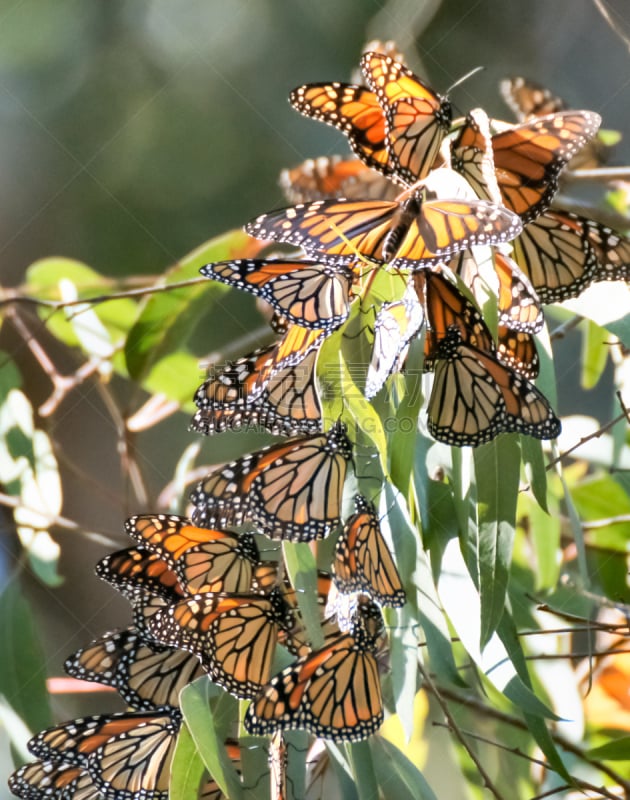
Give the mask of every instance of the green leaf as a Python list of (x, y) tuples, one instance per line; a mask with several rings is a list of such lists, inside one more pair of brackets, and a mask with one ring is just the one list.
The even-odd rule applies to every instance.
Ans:
[(380, 796), (379, 793), (374, 764), (371, 756), (369, 740), (346, 745), (346, 750), (354, 778), (359, 800), (379, 800)]
[(533, 692), (526, 661), (514, 623), (510, 615), (505, 613), (500, 623), (497, 631), (510, 658), (511, 664), (517, 668), (518, 676), (511, 679), (504, 688), (504, 693), (516, 706), (522, 710), (528, 729), (547, 758), (552, 768), (567, 781), (572, 782), (563, 761), (554, 743), (544, 718), (559, 719)]
[(502, 435), (492, 442), (474, 449), (473, 454), (477, 484), (478, 531), (476, 542), (477, 552), (470, 552), (474, 561), (472, 576), (478, 574), (481, 603), (481, 645), (485, 645), (493, 634), (503, 613), (515, 530), (515, 520), (520, 468), (520, 451), (518, 445), (518, 436)]
[(534, 548), (536, 562), (528, 564), (532, 570), (536, 589), (553, 589), (556, 585), (559, 577), (561, 566), (561, 561), (558, 557), (561, 532), (561, 516), (558, 510), (554, 513), (548, 514), (528, 494), (520, 494), (518, 508), (518, 518), (525, 520), (524, 526)]
[[(506, 635), (508, 615), (503, 613), (497, 631), (501, 636), (493, 634), (485, 646), (481, 648), (481, 603), (479, 594), (469, 573), (457, 542), (452, 539), (446, 547), (438, 586), (439, 596), (458, 637), (469, 655), (496, 688), (530, 714), (556, 718), (552, 711), (526, 686), (519, 671), (525, 664), (517, 637), (506, 647), (502, 640)], [(527, 676), (526, 666), (522, 675)]]
[(394, 745), (386, 739), (380, 736), (376, 736), (368, 740), (379, 785), (383, 792), (383, 797), (394, 798), (398, 800), (438, 800), (422, 774), (412, 762)]
[(313, 649), (323, 648), (324, 642), (320, 621), (321, 617), (318, 601), (317, 570), (314, 556), (308, 543), (294, 543), (287, 541), (283, 541), (283, 550), (288, 573), (292, 584), (296, 591), (296, 599)]
[[(222, 297), (232, 290), (228, 287), (213, 281), (203, 280), (201, 283), (151, 295), (143, 304), (141, 312), (130, 332), (125, 347), (125, 355), (129, 373), (136, 381), (145, 378), (154, 364), (166, 355), (182, 350), (189, 339), (199, 318), (205, 314), (215, 314), (217, 329), (221, 330), (219, 305)], [(240, 230), (235, 230), (203, 244), (171, 268), (158, 285), (162, 286), (198, 278), (200, 267), (210, 262), (232, 258), (255, 255), (260, 246)]]
[(589, 749), (586, 754), (590, 758), (599, 760), (628, 761), (628, 754), (630, 751), (630, 737), (626, 736), (615, 740), (610, 741), (600, 746)]
[(105, 293), (112, 288), (112, 281), (84, 263), (73, 259), (58, 257), (49, 257), (35, 262), (27, 268), (26, 273), (25, 290), (44, 299), (53, 300), (60, 300), (59, 285), (59, 279), (65, 278), (71, 281), (79, 290), (82, 297), (96, 292)]
[(205, 766), (198, 752), (193, 738), (186, 724), (183, 723), (180, 730), (171, 766), (171, 777), (169, 787), (169, 800), (197, 800), (201, 783), (205, 770)]
[[(37, 261), (27, 269), (25, 290), (42, 299), (57, 301), (74, 298), (63, 295), (63, 286), (69, 284), (75, 287), (77, 298), (96, 298), (117, 291), (111, 280), (106, 278), (84, 263), (69, 259), (55, 257)], [(47, 327), (57, 338), (70, 346), (81, 346), (81, 335), (76, 331), (83, 323), (82, 317), (92, 314), (103, 324), (113, 345), (119, 344), (130, 329), (136, 315), (136, 302), (130, 298), (121, 298), (97, 303), (89, 307), (89, 312), (82, 311), (82, 307), (69, 306), (65, 310), (53, 311), (45, 307), (39, 307), (40, 318), (45, 321)], [(92, 352), (89, 347), (86, 352)]]
[(14, 361), (12, 356), (5, 351), (0, 350), (0, 405), (5, 402), (9, 393), (12, 389), (19, 389), (22, 384), (22, 378), (18, 368)]
[(541, 441), (529, 436), (520, 436), (521, 456), (526, 476), (534, 496), (541, 509), (548, 512), (547, 486), (547, 471)]
[(413, 466), (416, 452), (418, 436), (418, 420), (423, 401), (422, 380), (423, 341), (412, 342), (406, 362), (404, 376), (405, 388), (403, 397), (397, 409), (394, 432), (390, 435), (389, 448), (391, 481), (398, 487), (405, 497), (409, 497), (410, 488), (409, 484), (413, 479)]
[[(242, 786), (233, 764), (229, 758), (224, 745), (226, 725), (236, 717), (237, 704), (235, 700), (210, 683), (205, 676), (183, 689), (180, 696), (181, 709), (198, 753), (210, 775), (224, 792), (233, 800), (242, 800)], [(219, 699), (210, 705), (210, 698)]]
[(192, 398), (203, 377), (200, 370), (198, 358), (183, 350), (166, 354), (153, 363), (143, 382), (143, 387), (152, 394), (163, 394), (168, 398), (181, 404), (184, 410), (191, 413), (195, 408)]
[[(11, 581), (0, 595), (0, 640), (3, 644), (2, 653), (0, 660), (0, 694), (9, 699), (12, 707), (32, 732), (40, 730), (52, 724), (52, 720), (46, 688), (46, 659), (41, 644), (41, 637), (30, 607), (17, 581)], [(25, 741), (19, 740), (16, 744), (20, 750), (25, 749)]]
[(581, 386), (586, 389), (593, 388), (598, 382), (606, 366), (609, 352), (608, 336), (605, 330), (590, 320), (586, 320), (581, 327), (582, 333)]

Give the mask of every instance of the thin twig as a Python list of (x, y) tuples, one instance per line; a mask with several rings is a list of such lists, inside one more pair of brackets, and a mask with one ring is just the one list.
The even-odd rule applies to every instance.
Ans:
[(40, 527), (30, 524), (24, 526), (36, 531), (47, 532), (50, 527), (55, 526), (81, 534), (101, 544), (112, 546), (117, 544), (109, 535), (86, 530), (74, 521), (61, 515), (51, 514), (40, 509), (35, 509), (24, 504), (19, 497), (12, 496), (0, 492), (0, 505), (16, 509), (22, 508), (31, 513), (47, 517), (48, 521), (46, 527)]
[[(471, 696), (463, 696), (459, 693), (441, 685), (439, 691), (443, 697), (473, 709), (489, 717), (521, 730), (528, 731), (528, 727), (524, 721), (499, 710), (486, 705), (483, 701)], [(551, 738), (565, 750), (571, 753), (592, 766), (620, 785), (630, 794), (630, 781), (626, 780), (614, 770), (604, 763), (587, 755), (583, 749), (560, 734), (554, 731), (550, 731)]]
[(504, 800), (503, 796), (496, 787), (474, 751), (467, 743), (464, 735), (451, 714), (447, 704), (441, 694), (441, 688), (439, 691), (422, 664), (418, 662), (419, 670), (421, 674), (422, 680), (427, 690), (434, 696), (446, 718), (448, 722), (450, 730), (463, 747), (475, 765), (483, 781), (486, 788), (499, 800)]
[(606, 423), (593, 433), (583, 437), (567, 450), (561, 453), (547, 464), (546, 470), (550, 470), (554, 466), (584, 444), (600, 437), (609, 431), (615, 425), (626, 417), (626, 413), (622, 412), (621, 414)]
[(162, 285), (154, 285), (120, 291), (67, 301), (48, 300), (18, 293), (12, 289), (3, 289), (0, 298), (0, 307), (15, 304), (26, 304), (49, 308), (55, 311), (79, 305), (94, 305), (125, 298), (142, 297), (146, 295), (165, 292), (209, 282), (207, 278), (201, 277)]

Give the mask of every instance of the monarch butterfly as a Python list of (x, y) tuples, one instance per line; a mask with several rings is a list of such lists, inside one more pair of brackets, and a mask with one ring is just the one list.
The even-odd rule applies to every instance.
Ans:
[(315, 200), (342, 197), (349, 199), (374, 200), (393, 200), (400, 192), (400, 188), (382, 175), (377, 173), (357, 158), (344, 159), (341, 155), (307, 160), (294, 168), (281, 170), (279, 184), (286, 198), (289, 203), (303, 203)]
[(125, 712), (79, 719), (45, 730), (34, 737), (28, 744), (29, 750), (40, 759), (53, 760), (84, 769), (88, 773), (96, 789), (107, 800), (167, 800), (171, 761), (181, 720), (179, 713), (172, 711), (167, 713)]
[(289, 435), (299, 433), (313, 433), (321, 429), (321, 411), (314, 376), (314, 371), (319, 348), (324, 340), (322, 331), (311, 331), (292, 325), (278, 343), (255, 351), (234, 362), (230, 362), (212, 374), (197, 390), (194, 399), (199, 409), (190, 424), (193, 429), (205, 434), (215, 433), (228, 429), (236, 430), (245, 425), (260, 425), (273, 432)]
[(497, 361), (494, 356), (465, 342), (459, 327), (453, 324), (439, 342), (431, 355), (435, 363), (435, 375), (427, 410), (429, 432), (438, 440), (456, 446), (476, 446), (491, 440), (502, 432), (516, 432), (542, 439), (554, 438), (559, 434), (561, 426), (545, 398), (534, 385)]
[(352, 455), (352, 447), (343, 424), (338, 422), (325, 434), (317, 434), (272, 446), (243, 457), (212, 473), (199, 483), (191, 495), (191, 500), (196, 507), (192, 520), (202, 527), (217, 524), (240, 524), (247, 519), (252, 519), (268, 536), (296, 541), (308, 541), (326, 536), (339, 522), (341, 500), (347, 464)]
[(382, 700), (377, 661), (374, 654), (382, 631), (382, 618), (377, 606), (371, 603), (349, 633), (332, 639), (322, 648), (302, 657), (277, 675), (263, 688), (249, 706), (244, 721), (246, 729), (253, 735), (265, 735), (277, 730), (304, 729), (318, 736), (335, 741), (356, 741), (364, 739), (378, 730), (383, 720)]
[(593, 282), (607, 280), (628, 280), (630, 276), (630, 240), (600, 223), (566, 211), (553, 209), (547, 211), (525, 227), (522, 233), (513, 243), (514, 250), (513, 257), (530, 281), (543, 303), (561, 302), (576, 296)]
[(83, 769), (53, 760), (31, 762), (16, 770), (9, 778), (9, 788), (13, 794), (25, 800), (44, 800), (49, 797), (58, 800), (103, 800), (103, 795), (95, 790), (94, 784), (89, 774)]
[(523, 273), (514, 260), (499, 252), (494, 252), (494, 266), (499, 282), (498, 308), (499, 314), (499, 325), (517, 331), (528, 333), (536, 333), (543, 327), (544, 320), (539, 296), (527, 276)]
[(440, 260), (442, 256), (450, 255), (478, 244), (490, 245), (513, 239), (522, 229), (520, 220), (508, 210), (484, 201), (448, 200), (426, 200), (416, 193), (399, 202), (381, 201), (322, 200), (273, 211), (259, 216), (245, 226), (246, 232), (258, 238), (279, 241), (301, 246), (308, 251), (318, 251), (318, 257), (324, 259), (332, 257), (339, 263), (354, 263), (357, 253), (376, 262), (389, 261), (397, 267), (417, 268)]
[(343, 323), (348, 316), (350, 300), (349, 294), (353, 276), (352, 271), (346, 267), (320, 263), (313, 260), (279, 260), (242, 259), (233, 261), (211, 263), (200, 269), (202, 275), (230, 286), (248, 291), (267, 302), (290, 322), (304, 327), (330, 332)]
[(425, 342), (425, 354), (424, 369), (431, 370), (434, 366), (434, 361), (439, 351), (439, 343), (448, 336), (451, 329), (457, 328), (462, 341), (475, 347), (486, 353), (493, 354), (495, 350), (493, 338), (481, 314), (471, 301), (440, 273), (428, 270), (414, 273), (414, 282), (418, 296), (425, 307), (428, 326)]
[[(501, 95), (520, 123), (534, 117), (543, 116), (565, 110), (569, 107), (565, 101), (540, 84), (522, 77), (515, 77), (502, 80), (499, 86)], [(608, 160), (610, 149), (598, 137), (591, 141), (576, 155), (572, 158), (568, 165), (570, 169), (590, 169), (599, 167)]]
[(482, 130), (465, 125), (451, 145), (452, 166), (466, 177), (480, 197), (497, 202), (486, 182), (487, 171), (480, 164), (491, 148), (498, 186), (504, 205), (519, 216), (524, 223), (530, 222), (547, 209), (558, 189), (558, 176), (567, 163), (596, 133), (602, 119), (597, 113), (585, 111), (564, 111), (531, 120), (493, 135), (489, 144)]
[(259, 552), (254, 537), (247, 533), (237, 534), (220, 530), (197, 528), (186, 518), (173, 515), (156, 514), (133, 516), (126, 521), (125, 528), (128, 534), (141, 545), (157, 554), (177, 576), (180, 584), (189, 593), (214, 592), (245, 592), (250, 590), (254, 567), (259, 561)]
[(292, 106), (303, 115), (330, 125), (344, 132), (354, 153), (368, 166), (386, 175), (392, 175), (386, 139), (386, 124), (384, 114), (375, 94), (363, 86), (337, 82), (331, 83), (315, 83), (299, 86), (290, 93), (289, 100)]
[(276, 589), (267, 595), (253, 595), (197, 594), (157, 611), (148, 621), (148, 628), (155, 639), (165, 644), (194, 653), (212, 680), (236, 696), (245, 698), (253, 696), (269, 678), (280, 627), (289, 632), (295, 623), (291, 611)]
[(369, 88), (373, 91), (385, 114), (388, 153), (390, 165), (395, 177), (410, 185), (425, 177), (434, 165), (441, 144), (450, 127), (452, 116), (451, 105), (447, 99), (437, 94), (420, 80), (413, 72), (391, 57), (377, 52), (368, 52), (363, 55), (360, 64)]
[(115, 688), (126, 703), (136, 710), (147, 710), (179, 707), (179, 693), (184, 687), (204, 674), (200, 664), (196, 658), (187, 653), (162, 646), (158, 648), (143, 640), (133, 628), (106, 633), (68, 658), (64, 665), (65, 672), (78, 679), (97, 682)]
[[(258, 425), (273, 433), (287, 435), (309, 434), (320, 431), (322, 426), (320, 404), (315, 375), (315, 369), (320, 347), (324, 340), (322, 331), (310, 331), (292, 326), (282, 341), (275, 345), (261, 349), (232, 363), (215, 373), (198, 389), (194, 399), (200, 407), (191, 421), (191, 428), (206, 435), (229, 429), (237, 430), (244, 426)], [(295, 342), (299, 349), (287, 358), (289, 342)], [(293, 331), (301, 332), (294, 336)]]
[[(496, 253), (497, 258), (495, 265), (500, 284), (499, 299), (499, 321), (496, 346), (486, 324), (478, 310), (452, 283), (436, 272), (426, 272), (414, 276), (419, 297), (424, 297), (430, 326), (425, 341), (425, 370), (433, 370), (439, 340), (445, 337), (452, 326), (457, 327), (463, 342), (473, 346), (528, 378), (535, 378), (539, 370), (539, 361), (534, 340), (529, 330), (539, 330), (542, 320), (539, 305), (534, 301), (535, 294), (529, 283), (517, 267), (513, 270), (508, 259)], [(509, 324), (502, 324), (507, 317)], [(470, 279), (470, 270), (466, 274)], [(512, 316), (516, 321), (512, 325)]]
[(347, 521), (341, 534), (337, 540), (333, 565), (334, 581), (340, 591), (348, 593), (357, 591), (366, 593), (383, 605), (396, 606), (403, 606), (406, 598), (399, 575), (388, 547), (383, 538), (374, 506), (363, 495), (356, 495), (355, 500), (355, 514)]
[(380, 390), (389, 376), (395, 371), (399, 371), (405, 361), (411, 340), (421, 328), (424, 321), (424, 313), (416, 293), (407, 291), (401, 300), (384, 304), (377, 312), (374, 324), (374, 339), (371, 359), (367, 373), (364, 392), (367, 399), (374, 397)]

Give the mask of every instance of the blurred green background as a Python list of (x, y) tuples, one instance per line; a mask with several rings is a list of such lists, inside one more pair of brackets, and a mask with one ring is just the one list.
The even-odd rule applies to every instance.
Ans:
[[(29, 263), (52, 254), (79, 259), (108, 275), (159, 274), (200, 243), (284, 202), (276, 183), (279, 171), (308, 157), (345, 151), (342, 135), (295, 114), (286, 101), (289, 89), (306, 81), (349, 80), (365, 41), (394, 38), (412, 66), (441, 92), (474, 67), (486, 68), (452, 92), (457, 111), (481, 105), (492, 115), (511, 119), (497, 92), (500, 78), (521, 74), (547, 85), (574, 106), (599, 111), (608, 129), (630, 130), (630, 76), (628, 48), (606, 23), (591, 0), (494, 0), (465, 4), (457, 0), (342, 0), (229, 0), (186, 0), (176, 3), (159, 0), (23, 0), (16, 2), (0, 2), (0, 160), (2, 164), (0, 234), (3, 285), (18, 285)], [(113, 424), (92, 387), (86, 383), (68, 398), (54, 417), (42, 423), (64, 452), (66, 485), (64, 515), (125, 545), (121, 524), (127, 515), (139, 511), (121, 475)], [(90, 638), (128, 620), (127, 605), (93, 577), (92, 566), (108, 547), (63, 531), (61, 569), (67, 583), (55, 591), (31, 582), (27, 587), (42, 627), (49, 675), (60, 675), (63, 658)], [(172, 474), (173, 460), (193, 439), (181, 414), (135, 441), (137, 458), (147, 472), (152, 501)], [(46, 399), (50, 386), (16, 331), (3, 329), (0, 346), (21, 361), (27, 393), (36, 405)], [(37, 328), (60, 372), (71, 372), (78, 364)], [(630, 11), (624, 2), (608, 5), (620, 28), (630, 33)], [(72, 698), (61, 698), (56, 709), (60, 717), (85, 712)], [(208, 318), (197, 335), (208, 352), (214, 350), (212, 320)], [(614, 163), (630, 162), (630, 137), (616, 148)], [(13, 549), (11, 526), (6, 525), (5, 554)], [(102, 698), (87, 711), (103, 710)], [(97, 484), (84, 479), (96, 469)], [(243, 319), (242, 331), (251, 328), (251, 319)]]

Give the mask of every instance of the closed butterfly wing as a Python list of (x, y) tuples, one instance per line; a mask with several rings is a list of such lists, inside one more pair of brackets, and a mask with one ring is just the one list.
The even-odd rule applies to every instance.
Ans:
[(505, 326), (499, 325), (497, 333), (497, 359), (502, 363), (529, 380), (533, 380), (539, 375), (540, 363), (535, 341), (533, 334), (520, 330), (515, 330)]
[(81, 767), (88, 772), (96, 790), (107, 800), (168, 800), (168, 792), (171, 763), (181, 719), (178, 713), (162, 714), (149, 714), (141, 712), (122, 713), (84, 718), (45, 730), (33, 738), (27, 746), (38, 758), (51, 759)]
[(369, 167), (385, 174), (391, 174), (386, 139), (386, 126), (384, 114), (375, 94), (370, 90), (358, 85), (334, 82), (308, 84), (298, 87), (291, 92), (289, 99), (292, 106), (302, 114), (330, 125), (344, 132), (354, 153)]
[(375, 638), (358, 624), (352, 632), (329, 641), (324, 647), (299, 659), (276, 676), (264, 687), (250, 705), (245, 716), (245, 727), (252, 735), (264, 735), (280, 730), (304, 729), (320, 737), (334, 741), (358, 741), (366, 738), (378, 730), (383, 720), (382, 697), (377, 663), (374, 653), (376, 645)]
[(179, 708), (179, 693), (184, 687), (204, 674), (198, 660), (188, 653), (167, 647), (157, 647), (146, 642), (133, 628), (106, 633), (68, 658), (64, 665), (65, 672), (77, 679), (96, 682), (116, 689), (126, 703), (136, 710)]
[(413, 289), (411, 292), (407, 291), (401, 300), (384, 304), (376, 314), (374, 326), (374, 337), (371, 360), (367, 372), (364, 392), (367, 399), (374, 397), (380, 390), (389, 376), (394, 372), (402, 369), (412, 339), (419, 331), (424, 321), (424, 311)]
[(212, 592), (246, 592), (251, 589), (253, 570), (259, 559), (259, 552), (253, 536), (247, 533), (239, 534), (221, 530), (197, 528), (186, 518), (173, 515), (137, 515), (128, 519), (125, 525), (126, 531), (135, 541), (158, 555), (177, 576), (182, 587), (189, 593)]
[(240, 524), (248, 519), (258, 524), (264, 532), (273, 537), (299, 541), (308, 541), (326, 536), (339, 522), (341, 501), (347, 465), (353, 451), (343, 425), (335, 424), (328, 433), (310, 436), (267, 448), (240, 459), (212, 473), (197, 485), (190, 498), (196, 507), (192, 520), (202, 526), (217, 524)]
[(169, 600), (174, 600), (184, 595), (184, 591), (178, 580), (177, 576), (159, 556), (143, 548), (126, 548), (109, 555), (100, 560), (94, 568), (97, 576), (109, 583), (129, 599), (134, 599), (140, 591), (159, 596)]
[(499, 316), (499, 325), (517, 331), (530, 334), (538, 332), (542, 328), (544, 321), (540, 299), (531, 282), (518, 266), (514, 260), (497, 251), (494, 255), (495, 271), (499, 280), (498, 308)]
[(553, 209), (546, 212), (524, 228), (523, 232), (514, 242), (514, 260), (530, 280), (542, 303), (560, 302), (577, 296), (592, 283), (597, 281), (630, 279), (630, 240), (597, 222), (569, 212)]
[(495, 346), (492, 336), (480, 312), (468, 298), (450, 281), (439, 272), (425, 270), (414, 274), (414, 282), (419, 299), (424, 305), (428, 328), (425, 340), (425, 354), (424, 367), (425, 371), (433, 370), (435, 357), (441, 341), (450, 335), (451, 330), (456, 329), (462, 341), (470, 344), (487, 353), (494, 353)]
[(425, 177), (434, 165), (442, 141), (449, 130), (452, 116), (451, 106), (447, 99), (438, 95), (410, 70), (398, 61), (384, 54), (376, 52), (366, 52), (361, 60), (361, 67), (369, 87), (376, 95), (385, 115), (387, 124), (387, 143), (391, 165), (396, 176), (409, 186)]
[(252, 259), (241, 259), (233, 261), (211, 263), (201, 268), (201, 273), (206, 277), (249, 292), (269, 303), (278, 313), (294, 324), (309, 328), (330, 332), (343, 323), (348, 316), (350, 300), (349, 294), (353, 277), (352, 272), (343, 266), (335, 267), (310, 260), (280, 260), (268, 261)]
[(309, 330), (292, 325), (277, 344), (256, 351), (215, 371), (198, 389), (194, 399), (199, 409), (191, 423), (192, 429), (207, 435), (230, 429), (237, 430), (245, 426), (260, 426), (274, 433), (289, 435), (321, 431), (321, 411), (315, 377), (315, 366), (319, 349), (324, 340), (323, 331)]
[(175, 604), (159, 611), (151, 617), (148, 627), (154, 637), (165, 644), (194, 653), (212, 680), (236, 696), (252, 697), (269, 678), (280, 626), (290, 629), (293, 622), (290, 611), (277, 591), (267, 595), (228, 595), (206, 594), (193, 595)]
[(356, 512), (346, 523), (337, 541), (333, 569), (335, 583), (341, 592), (364, 592), (383, 605), (394, 606), (402, 606), (405, 602), (405, 595), (398, 572), (388, 547), (381, 533), (380, 524), (373, 505), (364, 497), (359, 495), (355, 497)]
[(465, 177), (477, 196), (497, 204), (502, 204), (502, 198), (496, 174), (489, 118), (483, 109), (474, 109), (467, 115), (464, 123), (450, 143), (451, 167)]
[(16, 770), (9, 778), (9, 787), (12, 793), (23, 800), (45, 800), (49, 798), (57, 800), (104, 800), (104, 796), (96, 790), (90, 775), (83, 769), (53, 760), (31, 762)]
[(531, 221), (548, 208), (558, 188), (558, 175), (575, 154), (595, 135), (601, 123), (601, 117), (594, 112), (582, 111), (567, 111), (536, 119), (494, 135), (492, 139), (494, 161), (499, 187), (506, 207), (520, 216), (524, 223)]
[(545, 398), (535, 386), (499, 362), (491, 355), (462, 342), (461, 332), (455, 325), (439, 343), (433, 356), (435, 361), (435, 377), (427, 409), (429, 432), (438, 440), (456, 446), (476, 446), (489, 441), (502, 432), (516, 432), (542, 439), (554, 438), (559, 434), (561, 426)]
[(538, 332), (545, 323), (540, 299), (529, 279), (514, 260), (498, 251), (494, 251), (492, 263), (497, 282), (489, 283), (487, 273), (481, 268), (472, 254), (467, 251), (449, 262), (449, 269), (460, 277), (475, 299), (483, 298), (478, 302), (484, 302), (490, 290), (495, 290), (497, 298), (498, 324), (511, 330), (532, 333)]

